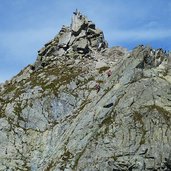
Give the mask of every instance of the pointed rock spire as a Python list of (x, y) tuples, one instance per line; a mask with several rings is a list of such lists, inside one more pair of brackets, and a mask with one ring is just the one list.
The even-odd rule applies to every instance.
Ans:
[(36, 67), (42, 66), (42, 62), (44, 66), (46, 62), (50, 58), (58, 57), (63, 56), (68, 56), (66, 57), (71, 58), (84, 57), (90, 55), (92, 51), (99, 51), (99, 52), (103, 49), (107, 48), (108, 46), (107, 42), (105, 41), (103, 32), (100, 29), (96, 28), (95, 24), (91, 21), (85, 16), (83, 15), (76, 9), (77, 10), (73, 13), (71, 25), (69, 27), (65, 26), (63, 26), (57, 36), (51, 41), (46, 44), (45, 45), (39, 52), (38, 50), (38, 57), (36, 63), (35, 62)]

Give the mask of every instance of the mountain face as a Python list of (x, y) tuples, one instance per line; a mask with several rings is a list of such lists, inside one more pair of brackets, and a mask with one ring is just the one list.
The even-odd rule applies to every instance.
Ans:
[(34, 64), (29, 65), (13, 78), (0, 86), (0, 170), (5, 171), (102, 171), (171, 171), (171, 69), (171, 59), (169, 55), (161, 49), (154, 49), (141, 45), (129, 51), (121, 47), (115, 47), (109, 48), (101, 30), (97, 29), (94, 23), (90, 21), (77, 10), (73, 15), (72, 22), (70, 27), (63, 26), (59, 33), (54, 39), (49, 42), (38, 52), (38, 56)]

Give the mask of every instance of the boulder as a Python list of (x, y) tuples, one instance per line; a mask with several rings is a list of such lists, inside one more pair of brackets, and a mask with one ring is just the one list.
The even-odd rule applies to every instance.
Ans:
[(71, 38), (71, 32), (65, 32), (59, 37), (58, 46), (61, 47), (66, 47), (68, 44)]
[(74, 34), (78, 35), (79, 34), (81, 29), (82, 29), (85, 24), (85, 21), (83, 16), (81, 16), (83, 15), (79, 13), (81, 12), (78, 12), (74, 14), (72, 18), (71, 29), (72, 30)]
[(109, 67), (107, 63), (101, 60), (99, 60), (96, 64), (95, 68), (98, 69), (103, 68), (105, 68)]
[(76, 42), (77, 48), (78, 49), (84, 50), (85, 49), (88, 47), (88, 41), (86, 39), (82, 38), (80, 39)]

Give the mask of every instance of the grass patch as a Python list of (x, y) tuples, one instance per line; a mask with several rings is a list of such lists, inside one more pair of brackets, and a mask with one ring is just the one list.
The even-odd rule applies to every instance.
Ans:
[(108, 70), (109, 69), (111, 68), (106, 66), (99, 69), (99, 74), (100, 74)]

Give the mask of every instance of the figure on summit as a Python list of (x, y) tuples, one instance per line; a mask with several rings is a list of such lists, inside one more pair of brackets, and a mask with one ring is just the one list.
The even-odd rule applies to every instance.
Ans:
[(75, 12), (72, 13), (79, 16), (80, 16), (81, 13), (80, 12), (77, 8)]
[(75, 12), (72, 13), (76, 15), (78, 14), (78, 10), (77, 8)]

